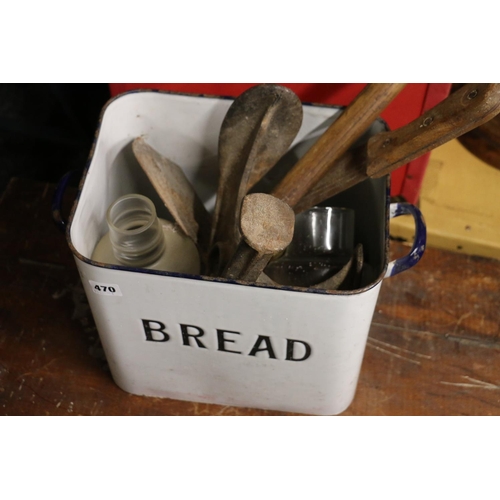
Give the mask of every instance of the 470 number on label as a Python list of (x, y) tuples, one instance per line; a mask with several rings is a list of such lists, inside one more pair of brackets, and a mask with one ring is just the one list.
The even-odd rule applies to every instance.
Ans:
[(115, 284), (100, 283), (90, 280), (89, 281), (90, 285), (94, 293), (102, 295), (113, 296), (122, 296), (122, 294), (119, 286)]

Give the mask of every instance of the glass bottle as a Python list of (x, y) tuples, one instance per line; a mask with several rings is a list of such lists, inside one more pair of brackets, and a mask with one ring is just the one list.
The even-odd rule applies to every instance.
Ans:
[(121, 197), (111, 204), (107, 211), (106, 218), (109, 230), (101, 239), (96, 246), (91, 259), (103, 263), (191, 274), (200, 274), (200, 260), (196, 246), (192, 240), (187, 236), (174, 224), (168, 221), (157, 217), (155, 206), (149, 198), (138, 194), (129, 194)]

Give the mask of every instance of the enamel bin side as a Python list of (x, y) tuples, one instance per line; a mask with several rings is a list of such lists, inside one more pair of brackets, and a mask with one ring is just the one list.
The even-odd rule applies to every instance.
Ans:
[[(132, 394), (310, 414), (338, 414), (346, 409), (354, 397), (372, 317), (383, 279), (415, 264), (423, 253), (425, 244), (425, 227), (418, 210), (405, 204), (389, 204), (388, 178), (366, 181), (331, 200), (332, 205), (353, 207), (356, 212), (356, 240), (363, 243), (367, 265), (361, 289), (347, 292), (300, 291), (210, 279), (202, 277), (106, 265), (90, 260), (94, 246), (106, 232), (105, 212), (110, 204), (121, 195), (136, 192), (151, 197), (160, 217), (171, 218), (132, 154), (131, 143), (134, 138), (142, 135), (156, 149), (182, 167), (209, 209), (213, 208), (217, 182), (217, 147), (220, 125), (231, 103), (230, 99), (149, 91), (135, 91), (113, 98), (103, 110), (95, 142), (70, 219), (67, 235), (114, 380), (119, 387)], [(300, 156), (340, 111), (337, 107), (305, 105), (303, 125), (287, 157)], [(416, 242), (408, 257), (388, 263), (388, 233), (389, 217), (411, 212), (416, 221)]]

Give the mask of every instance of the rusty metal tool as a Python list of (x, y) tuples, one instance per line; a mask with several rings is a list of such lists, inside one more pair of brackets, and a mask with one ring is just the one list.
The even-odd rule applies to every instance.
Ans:
[(176, 222), (185, 234), (190, 237), (197, 246), (202, 264), (206, 264), (211, 224), (211, 217), (181, 168), (176, 164), (159, 153), (145, 141), (143, 137), (138, 137), (133, 142), (132, 147), (134, 154), (142, 168), (147, 175), (155, 189)]
[(250, 281), (256, 281), (271, 257), (285, 249), (292, 242), (295, 219), (295, 215), (292, 209), (284, 202), (268, 194), (256, 193), (245, 196), (241, 210), (241, 230), (243, 238), (228, 265), (224, 271), (223, 276), (230, 279), (238, 279)]
[(295, 93), (286, 87), (270, 84), (262, 84), (251, 88), (237, 97), (229, 109), (222, 123), (219, 140), (219, 166), (220, 174), (211, 236), (210, 265), (213, 274), (218, 275), (228, 262), (241, 239), (239, 223), (242, 200), (250, 188), (266, 174), (286, 152), (299, 131), (302, 121), (302, 105)]
[(353, 255), (345, 265), (335, 274), (326, 280), (318, 284), (310, 286), (310, 288), (328, 290), (337, 290), (342, 284), (346, 279), (350, 272), (354, 262), (355, 256)]
[(311, 189), (294, 207), (296, 213), (306, 210), (370, 177), (376, 178), (389, 174), (397, 168), (443, 144), (485, 123), (500, 113), (500, 84), (466, 84), (437, 105), (409, 124), (394, 131), (382, 132), (371, 137), (365, 144), (343, 154), (323, 178), (314, 185)]
[(321, 283), (311, 286), (311, 288), (327, 290), (338, 290), (342, 285), (342, 289), (355, 289), (360, 286), (361, 276), (364, 261), (363, 254), (363, 248), (362, 244), (357, 244), (351, 257), (347, 263), (334, 275)]

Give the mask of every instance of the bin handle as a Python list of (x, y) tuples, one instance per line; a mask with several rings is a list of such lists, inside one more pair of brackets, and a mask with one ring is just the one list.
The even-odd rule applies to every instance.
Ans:
[(67, 218), (63, 215), (62, 210), (62, 203), (65, 192), (68, 185), (71, 179), (76, 175), (81, 173), (81, 169), (76, 169), (68, 172), (60, 179), (56, 186), (55, 192), (52, 199), (52, 204), (51, 209), (52, 213), (52, 217), (56, 225), (61, 231), (61, 232), (65, 233), (68, 224)]
[(408, 255), (389, 262), (384, 279), (400, 273), (412, 267), (419, 262), (425, 251), (426, 243), (426, 227), (423, 215), (417, 207), (409, 203), (398, 203), (390, 203), (390, 219), (403, 215), (412, 215), (415, 223), (415, 236), (413, 245)]

